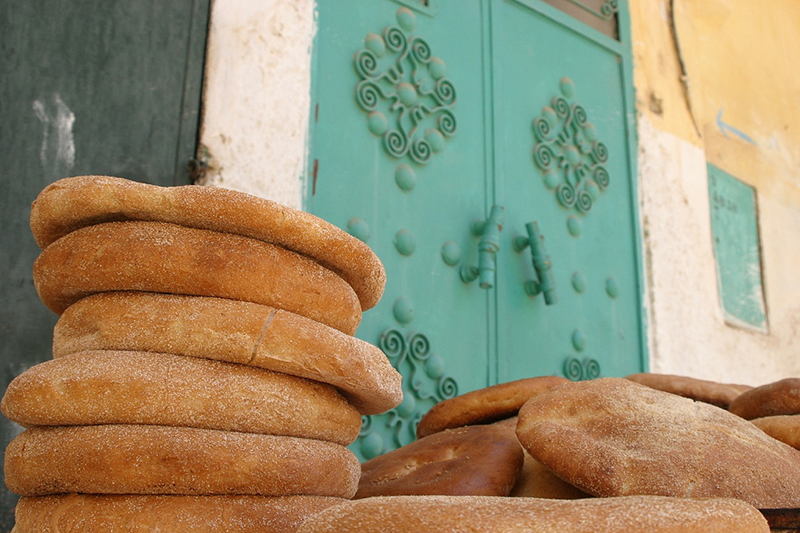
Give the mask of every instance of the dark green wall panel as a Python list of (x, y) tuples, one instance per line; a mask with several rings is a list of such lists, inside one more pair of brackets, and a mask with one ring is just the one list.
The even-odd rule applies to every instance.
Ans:
[[(39, 252), (27, 225), (31, 203), (44, 186), (64, 176), (87, 174), (109, 174), (161, 185), (188, 183), (187, 163), (195, 153), (210, 0), (167, 2), (156, 0), (117, 1), (99, 0), (52, 0), (42, 1), (10, 0), (0, 3), (0, 172), (0, 199), (3, 228), (0, 238), (2, 282), (0, 286), (0, 378), (3, 392), (11, 379), (32, 365), (51, 357), (52, 328), (57, 317), (39, 301), (32, 283), (31, 266)], [(13, 507), (17, 497), (3, 487), (0, 496), (0, 531), (9, 531), (13, 523)], [(20, 427), (0, 417), (0, 433), (3, 449)]]

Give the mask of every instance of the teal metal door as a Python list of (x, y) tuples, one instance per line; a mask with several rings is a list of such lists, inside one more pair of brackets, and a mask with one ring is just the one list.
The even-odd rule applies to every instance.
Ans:
[[(311, 136), (306, 208), (369, 243), (386, 265), (388, 280), (382, 303), (365, 314), (357, 336), (380, 346), (404, 376), (405, 401), (396, 410), (367, 419), (354, 449), (364, 460), (412, 441), (418, 418), (440, 400), (496, 383), (537, 375), (566, 374), (574, 379), (642, 371), (643, 357), (639, 280), (631, 168), (631, 105), (625, 79), (630, 60), (624, 46), (540, 0), (382, 0), (373, 2), (320, 0), (314, 66)], [(558, 96), (590, 117), (566, 123)], [(569, 202), (561, 181), (584, 203)], [(544, 236), (531, 246), (527, 228)], [(536, 150), (558, 160), (548, 167)]]
[[(625, 56), (622, 43), (585, 28), (556, 8), (531, 0), (492, 2), (492, 29), (495, 162), (495, 202), (506, 206), (505, 240), (498, 255), (498, 377), (501, 382), (528, 375), (561, 373), (573, 379), (624, 375), (641, 369), (644, 350), (640, 321), (640, 295), (635, 207), (629, 106), (631, 95), (626, 83)], [(528, 236), (525, 225), (536, 221), (549, 262), (542, 278), (536, 274), (530, 245), (518, 252), (513, 239)], [(544, 294), (531, 296), (532, 280), (552, 285), (549, 306)]]

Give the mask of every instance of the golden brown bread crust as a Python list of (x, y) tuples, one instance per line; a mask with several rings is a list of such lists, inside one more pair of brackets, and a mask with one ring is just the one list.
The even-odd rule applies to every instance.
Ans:
[(14, 379), (6, 389), (0, 408), (6, 417), (25, 426), (44, 426), (115, 424), (145, 424), (202, 428), (318, 439), (348, 445), (357, 438), (361, 425), (361, 415), (331, 386), (301, 378), (243, 365), (175, 355), (144, 352), (87, 351), (45, 362), (30, 368)]
[(65, 311), (54, 328), (53, 357), (86, 350), (126, 350), (160, 352), (228, 361), (264, 368), (334, 385), (363, 414), (382, 413), (399, 405), (403, 398), (401, 376), (390, 364), (385, 354), (377, 347), (325, 325), (292, 313), (253, 303), (225, 299), (130, 292), (96, 294), (78, 301)]
[(749, 420), (767, 416), (790, 415), (800, 414), (800, 378), (788, 378), (757, 387), (739, 396), (731, 403), (729, 410), (736, 415)]
[(413, 442), (363, 463), (360, 483), (355, 498), (363, 498), (387, 495), (435, 494), (448, 495), (484, 495), (507, 496), (515, 483), (523, 462), (522, 451), (513, 433), (502, 427), (486, 426), (470, 426), (440, 432)]
[(720, 383), (683, 376), (667, 374), (643, 373), (637, 373), (625, 377), (630, 380), (655, 389), (711, 404), (726, 409), (734, 399), (743, 393), (753, 388), (752, 386)]
[(800, 415), (778, 415), (763, 417), (751, 420), (754, 425), (772, 437), (796, 449), (800, 450)]
[(115, 222), (93, 225), (71, 232), (46, 248), (34, 262), (33, 277), (37, 292), (47, 307), (58, 314), (80, 299), (95, 293), (126, 290), (221, 297), (269, 305), (297, 313), (353, 335), (361, 319), (361, 308), (351, 287), (336, 274), (305, 257), (277, 246), (241, 236), (156, 222)]
[(566, 378), (555, 376), (541, 376), (504, 383), (469, 392), (436, 404), (423, 416), (417, 427), (417, 437), (421, 438), (446, 429), (470, 425), (485, 424), (515, 416), (524, 403), (531, 397), (547, 389), (569, 382)]
[(20, 533), (149, 533), (156, 531), (179, 533), (202, 531), (206, 533), (240, 533), (293, 532), (308, 517), (324, 509), (348, 501), (341, 498), (318, 496), (291, 496), (277, 497), (242, 495), (185, 496), (181, 495), (103, 495), (70, 494), (20, 498), (15, 510), (15, 531)]
[(338, 274), (352, 286), (358, 296), (363, 310), (373, 307), (383, 295), (386, 277), (382, 263), (367, 245), (331, 224), (313, 215), (284, 206), (268, 200), (228, 189), (196, 186), (161, 187), (108, 176), (79, 176), (60, 180), (46, 187), (32, 204), (30, 224), (35, 240), (43, 249), (68, 233), (86, 226), (106, 222), (131, 220), (165, 222), (196, 228), (236, 234), (271, 243), (310, 257)]
[(533, 397), (520, 411), (517, 429), (519, 440), (532, 456), (544, 464), (560, 477), (587, 492), (599, 496), (616, 496), (646, 494), (682, 497), (731, 497), (746, 501), (759, 508), (800, 507), (800, 452), (770, 437), (750, 423), (720, 408), (659, 391), (619, 378), (603, 378), (594, 380), (569, 384)]
[(456, 533), (487, 531), (495, 533), (626, 533), (637, 532), (660, 533), (769, 533), (769, 525), (756, 508), (736, 499), (715, 499), (705, 500), (648, 496), (574, 500), (549, 500), (533, 498), (511, 498), (483, 496), (388, 496), (353, 501), (329, 508), (307, 519), (297, 533), (316, 533), (350, 531), (362, 533), (401, 533), (437, 531)]
[(270, 496), (295, 495), (315, 495), (351, 498), (357, 489), (360, 466), (354, 454), (341, 445), (309, 439), (189, 428), (137, 425), (101, 425), (28, 428), (12, 440), (5, 451), (5, 482), (10, 490), (22, 496), (37, 496), (72, 492), (102, 494), (181, 494), (185, 495), (246, 494)]

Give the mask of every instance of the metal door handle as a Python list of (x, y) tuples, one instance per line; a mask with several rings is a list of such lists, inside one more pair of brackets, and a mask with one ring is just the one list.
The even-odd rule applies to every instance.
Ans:
[(499, 236), (502, 229), (504, 210), (504, 206), (494, 205), (487, 220), (473, 223), (472, 230), (473, 234), (482, 236), (479, 245), (479, 267), (464, 264), (460, 273), (462, 281), (469, 283), (478, 278), (480, 287), (484, 289), (490, 289), (494, 287), (495, 281), (496, 263), (495, 256), (500, 247)]
[(552, 274), (552, 263), (550, 257), (547, 253), (544, 244), (544, 238), (539, 231), (538, 223), (534, 221), (526, 224), (527, 237), (523, 236), (518, 236), (514, 239), (513, 246), (516, 251), (521, 252), (530, 245), (533, 265), (538, 280), (525, 282), (525, 290), (531, 297), (543, 293), (546, 305), (553, 305), (558, 302), (555, 279)]

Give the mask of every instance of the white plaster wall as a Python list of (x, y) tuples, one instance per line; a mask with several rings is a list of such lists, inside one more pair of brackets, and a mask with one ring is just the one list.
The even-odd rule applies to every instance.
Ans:
[(769, 197), (758, 195), (759, 221), (762, 245), (763, 274), (770, 330), (768, 334), (755, 333), (724, 324), (718, 292), (711, 236), (705, 153), (702, 149), (654, 127), (645, 115), (639, 118), (639, 168), (641, 210), (648, 289), (647, 300), (649, 321), (650, 371), (685, 375), (718, 381), (758, 385), (800, 374), (800, 292), (796, 266), (800, 260), (800, 212)]
[(311, 55), (315, 26), (315, 4), (313, 0), (215, 0), (212, 5), (208, 43), (199, 157), (206, 160), (209, 167), (201, 184), (230, 188), (270, 199), (295, 208), (301, 208), (310, 106)]

